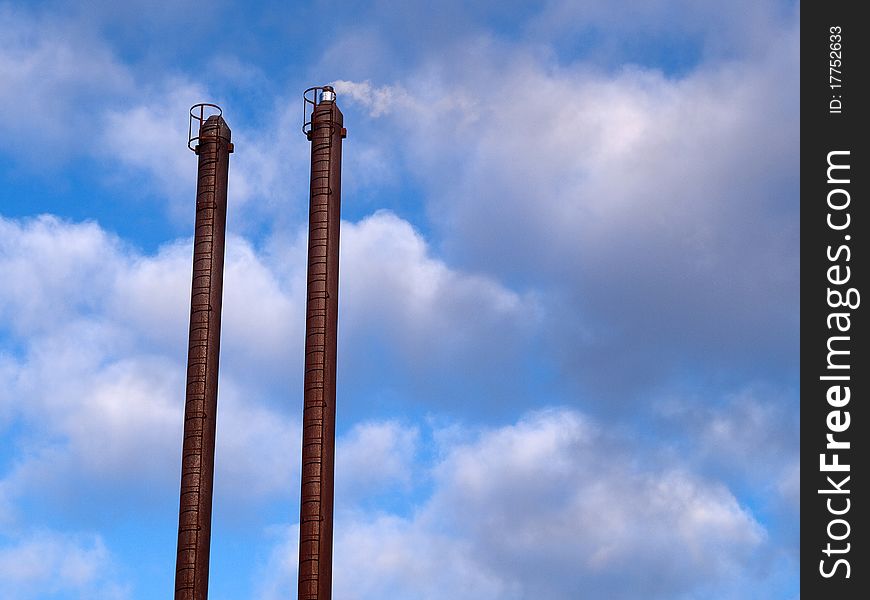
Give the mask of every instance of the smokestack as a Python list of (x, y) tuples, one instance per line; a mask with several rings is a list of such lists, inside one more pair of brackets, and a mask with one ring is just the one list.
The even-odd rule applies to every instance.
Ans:
[(198, 174), (187, 375), (175, 589), (175, 600), (206, 600), (208, 592), (209, 554), (210, 546), (220, 334), (229, 156), (233, 149), (230, 130), (223, 118), (219, 107), (209, 104), (198, 104), (191, 108), (188, 146), (198, 155)]
[(331, 600), (332, 572), (336, 374), (341, 162), (342, 139), (346, 137), (342, 114), (336, 104), (336, 94), (330, 86), (308, 88), (304, 94), (303, 131), (311, 142), (311, 168), (304, 389), (299, 557), (298, 600)]

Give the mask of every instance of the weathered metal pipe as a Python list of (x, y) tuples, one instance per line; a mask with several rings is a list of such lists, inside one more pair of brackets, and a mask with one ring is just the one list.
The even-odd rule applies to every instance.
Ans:
[(314, 88), (310, 128), (306, 132), (311, 143), (311, 172), (305, 354), (298, 592), (298, 600), (331, 600), (332, 573), (336, 374), (338, 295), (341, 161), (342, 140), (346, 135), (343, 125), (343, 116), (335, 102), (335, 94), (331, 87)]
[(175, 600), (207, 600), (208, 584), (218, 376), (229, 156), (233, 149), (230, 129), (219, 114), (203, 119), (200, 110), (198, 142), (195, 150), (198, 155), (198, 173), (188, 360), (184, 428), (175, 590)]

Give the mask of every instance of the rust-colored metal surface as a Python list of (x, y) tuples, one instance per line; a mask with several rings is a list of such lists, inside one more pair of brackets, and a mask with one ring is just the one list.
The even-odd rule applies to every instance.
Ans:
[[(341, 150), (346, 133), (343, 127), (343, 117), (335, 102), (335, 92), (329, 87), (317, 87), (305, 91), (303, 129), (311, 143), (311, 172), (306, 321), (299, 559), (298, 600), (330, 600), (332, 591), (332, 564), (336, 375), (339, 253)], [(308, 121), (308, 108), (312, 112)]]
[[(206, 600), (208, 593), (209, 556), (210, 542), (221, 315), (229, 155), (233, 151), (230, 129), (220, 115), (220, 109), (212, 105), (196, 105), (191, 110), (191, 123), (196, 126), (196, 137), (191, 126), (189, 145), (198, 155), (198, 173), (188, 360), (183, 444), (175, 591), (175, 600)], [(206, 117), (206, 112), (218, 113)]]

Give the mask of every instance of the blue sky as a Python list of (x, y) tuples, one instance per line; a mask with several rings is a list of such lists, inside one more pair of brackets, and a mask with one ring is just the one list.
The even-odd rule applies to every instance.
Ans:
[(308, 152), (301, 128), (301, 91), (314, 84), (333, 83), (350, 133), (344, 147), (335, 566), (336, 598), (563, 600), (578, 598), (798, 598), (799, 6), (791, 2), (604, 1), (259, 3), (96, 2), (0, 2), (0, 599), (147, 599), (167, 597), (173, 586), (196, 159), (186, 148), (187, 108), (196, 101), (218, 102), (233, 130), (210, 593), (213, 600), (294, 598), (298, 503)]

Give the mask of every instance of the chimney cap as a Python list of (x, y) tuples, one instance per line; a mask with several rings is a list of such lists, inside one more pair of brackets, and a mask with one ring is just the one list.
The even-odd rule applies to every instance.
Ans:
[(314, 113), (318, 106), (323, 105), (323, 110), (329, 109), (331, 111), (337, 109), (336, 102), (337, 95), (334, 88), (330, 85), (310, 87), (303, 92), (303, 121), (302, 130), (305, 135), (309, 137), (313, 127)]

